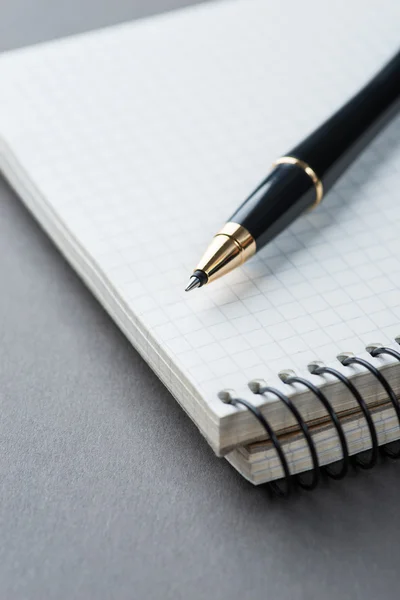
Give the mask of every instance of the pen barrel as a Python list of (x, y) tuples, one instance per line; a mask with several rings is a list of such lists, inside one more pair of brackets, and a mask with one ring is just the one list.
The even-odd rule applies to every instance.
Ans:
[(310, 165), (317, 175), (322, 181), (325, 194), (365, 147), (385, 126), (394, 116), (400, 108), (400, 50), (381, 71), (358, 93), (322, 125), (291, 151), (288, 155), (299, 159)]
[(257, 251), (287, 227), (298, 217), (315, 203), (316, 195), (315, 187), (311, 178), (306, 172), (297, 166), (290, 164), (278, 164), (229, 219), (229, 222), (237, 223), (243, 226), (252, 236), (256, 243)]
[(243, 203), (228, 221), (242, 225), (253, 237), (258, 251), (289, 225), (306, 210), (318, 204), (323, 193), (325, 194), (364, 148), (394, 116), (400, 108), (400, 51), (363, 89), (322, 125), (280, 160), (285, 164), (278, 164), (256, 189)]

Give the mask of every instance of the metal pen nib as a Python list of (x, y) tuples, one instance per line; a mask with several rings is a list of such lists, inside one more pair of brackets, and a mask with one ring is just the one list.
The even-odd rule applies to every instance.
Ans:
[(188, 285), (185, 290), (186, 292), (191, 291), (191, 290), (196, 288), (201, 287), (201, 282), (199, 278), (193, 275), (192, 277), (191, 275), (190, 281)]
[(204, 286), (228, 272), (241, 265), (256, 252), (256, 243), (253, 237), (242, 225), (232, 222), (228, 222), (224, 226), (214, 237), (206, 251), (192, 274), (190, 282), (185, 291)]

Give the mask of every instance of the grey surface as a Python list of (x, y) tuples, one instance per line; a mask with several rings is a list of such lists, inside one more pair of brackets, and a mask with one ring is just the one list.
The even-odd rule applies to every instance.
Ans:
[[(346, 483), (327, 483), (314, 494), (301, 493), (290, 501), (273, 501), (264, 489), (255, 489), (241, 479), (225, 461), (216, 459), (188, 418), (88, 292), (5, 183), (0, 180), (0, 401), (1, 486), (0, 491), (0, 597), (6, 599), (189, 599), (269, 599), (399, 598), (398, 584), (400, 464), (386, 463), (375, 471), (350, 476)], [(183, 0), (87, 0), (53, 1), (3, 0), (0, 4), (0, 45), (5, 49), (171, 8)]]

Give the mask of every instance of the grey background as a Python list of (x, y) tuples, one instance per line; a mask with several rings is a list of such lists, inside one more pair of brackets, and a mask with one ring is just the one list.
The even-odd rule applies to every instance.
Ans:
[[(0, 421), (1, 475), (0, 498), (0, 597), (10, 599), (118, 598), (263, 599), (398, 598), (400, 464), (386, 463), (373, 472), (351, 475), (346, 482), (328, 483), (312, 494), (302, 493), (288, 501), (271, 499), (264, 488), (254, 488), (241, 479), (224, 460), (217, 459), (178, 405), (92, 297), (6, 184), (0, 180)], [(0, 49), (3, 50), (177, 7), (183, 0), (35, 0), (1, 0), (0, 5)]]

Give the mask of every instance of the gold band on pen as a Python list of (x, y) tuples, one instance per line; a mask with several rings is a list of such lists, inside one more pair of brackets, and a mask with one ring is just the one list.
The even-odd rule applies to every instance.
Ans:
[(280, 164), (289, 164), (300, 167), (311, 179), (315, 187), (316, 194), (316, 198), (314, 203), (309, 210), (312, 210), (317, 207), (320, 203), (323, 197), (323, 186), (322, 182), (319, 178), (315, 172), (308, 164), (301, 160), (294, 157), (288, 156), (283, 156), (276, 160), (273, 164), (274, 167)]

